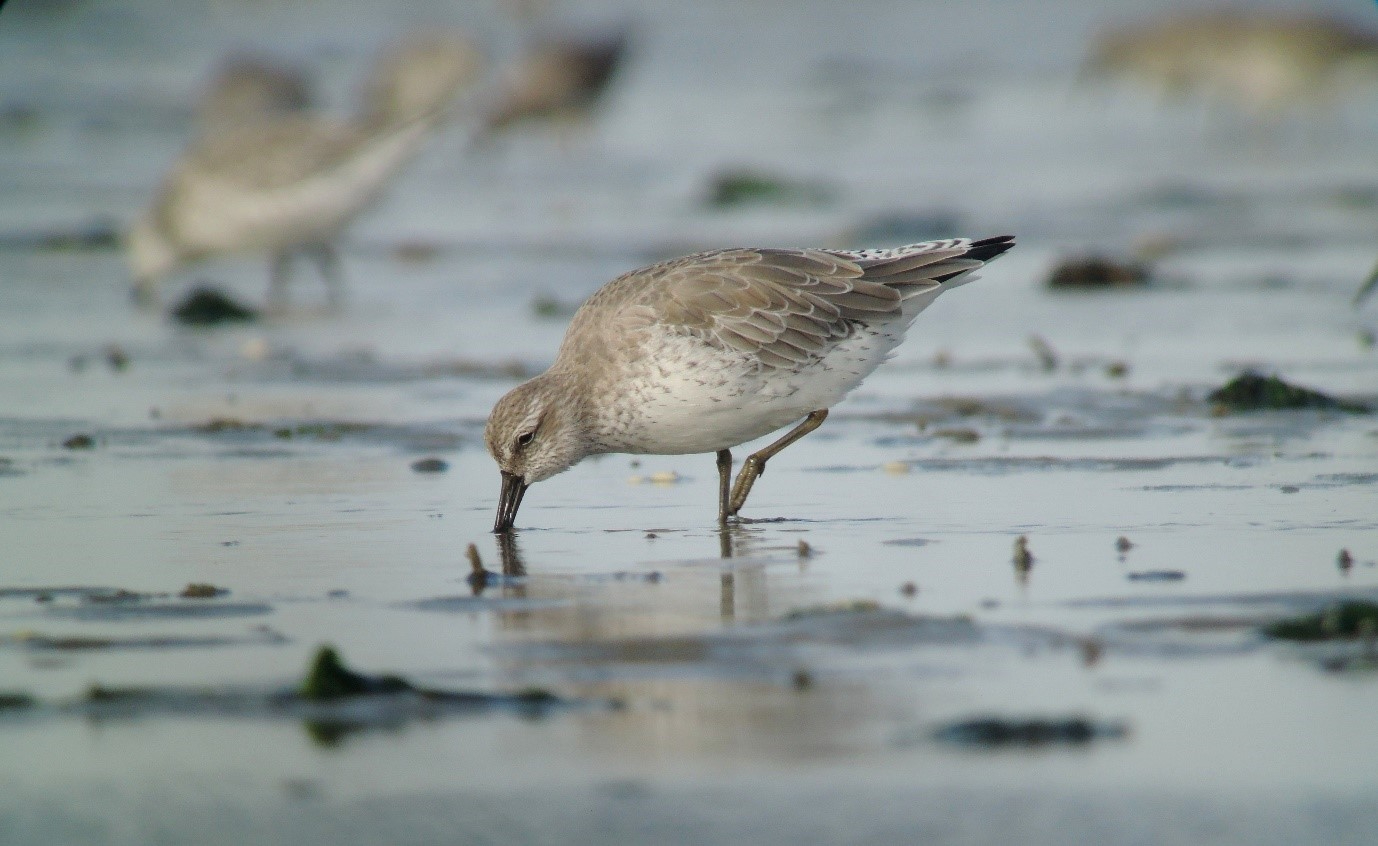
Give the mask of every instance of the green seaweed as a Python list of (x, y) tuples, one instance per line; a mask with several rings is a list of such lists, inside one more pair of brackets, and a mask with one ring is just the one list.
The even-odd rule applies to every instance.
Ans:
[(206, 583), (190, 583), (177, 595), (181, 598), (192, 598), (197, 599), (214, 598), (228, 594), (230, 590)]
[(301, 437), (310, 437), (326, 441), (338, 441), (345, 435), (363, 433), (375, 428), (375, 424), (337, 421), (318, 422), (298, 424), (293, 430), (293, 435)]
[(564, 302), (546, 294), (539, 294), (533, 298), (531, 305), (532, 312), (538, 318), (551, 320), (560, 319), (567, 319), (572, 316), (577, 309), (578, 305)]
[(1064, 718), (1042, 719), (1011, 719), (999, 717), (983, 717), (962, 721), (938, 728), (932, 735), (937, 741), (959, 745), (994, 748), (1003, 747), (1027, 747), (1053, 745), (1082, 745), (1098, 739), (1121, 739), (1128, 735), (1129, 729), (1125, 724), (1116, 722), (1098, 722), (1085, 717), (1074, 716)]
[(785, 614), (780, 620), (787, 622), (843, 614), (860, 614), (876, 612), (881, 610), (881, 605), (873, 600), (865, 599), (854, 599), (794, 609)]
[(219, 291), (206, 287), (199, 287), (189, 294), (185, 300), (171, 311), (171, 315), (175, 321), (186, 325), (207, 326), (230, 322), (250, 322), (258, 319), (258, 313), (253, 309), (236, 302)]
[(11, 710), (15, 710), (32, 707), (37, 704), (37, 700), (30, 694), (20, 691), (0, 691), (0, 711)]
[(519, 691), (513, 695), (513, 699), (520, 704), (541, 706), (559, 704), (562, 700), (557, 695), (547, 689), (536, 687), (531, 687)]
[(333, 647), (323, 646), (318, 650), (305, 679), (299, 689), (299, 695), (305, 700), (324, 701), (363, 695), (398, 693), (414, 689), (407, 681), (396, 675), (368, 676), (349, 670), (341, 660), (338, 653)]
[(193, 431), (209, 434), (231, 431), (254, 431), (264, 428), (261, 424), (247, 422), (237, 418), (221, 417), (215, 417), (202, 424), (194, 425), (190, 427)]
[(89, 703), (116, 703), (143, 700), (147, 699), (153, 692), (149, 689), (130, 687), (107, 687), (97, 683), (89, 686), (86, 693), (85, 700)]
[(1334, 410), (1352, 413), (1368, 413), (1372, 410), (1363, 404), (1338, 399), (1320, 392), (1290, 384), (1275, 376), (1264, 376), (1254, 371), (1245, 371), (1234, 379), (1208, 395), (1210, 401), (1233, 411), (1305, 409)]
[(1134, 287), (1146, 284), (1150, 278), (1149, 270), (1145, 265), (1135, 262), (1123, 262), (1099, 256), (1088, 256), (1068, 260), (1054, 268), (1046, 283), (1049, 287), (1085, 289)]
[(755, 205), (825, 205), (833, 199), (833, 191), (819, 184), (792, 180), (771, 174), (748, 171), (733, 171), (720, 174), (713, 180), (707, 202), (712, 207), (721, 209)]
[(1318, 612), (1280, 620), (1263, 627), (1264, 636), (1279, 640), (1310, 642), (1378, 637), (1378, 603), (1356, 600), (1336, 603)]

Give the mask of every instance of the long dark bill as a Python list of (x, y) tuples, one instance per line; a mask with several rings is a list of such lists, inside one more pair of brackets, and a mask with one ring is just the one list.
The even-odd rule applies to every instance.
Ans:
[(502, 480), (497, 512), (493, 533), (508, 533), (512, 528), (520, 505), (528, 486), (522, 477), (504, 471), (501, 475)]

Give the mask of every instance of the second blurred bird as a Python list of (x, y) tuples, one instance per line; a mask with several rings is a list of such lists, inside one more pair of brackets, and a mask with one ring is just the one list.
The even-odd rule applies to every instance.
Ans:
[(359, 113), (349, 120), (336, 120), (307, 111), (309, 89), (297, 71), (243, 59), (228, 64), (211, 88), (199, 111), (197, 136), (173, 166), (150, 207), (133, 226), (127, 238), (127, 255), (138, 299), (155, 302), (157, 283), (180, 267), (215, 255), (264, 252), (270, 256), (270, 307), (284, 303), (291, 261), (300, 254), (315, 259), (335, 305), (344, 296), (334, 241), (341, 231), (381, 193), (392, 176), (416, 153), (461, 89), (477, 80), (484, 66), (481, 51), (462, 35), (451, 33), (411, 38), (383, 56), (366, 84)]

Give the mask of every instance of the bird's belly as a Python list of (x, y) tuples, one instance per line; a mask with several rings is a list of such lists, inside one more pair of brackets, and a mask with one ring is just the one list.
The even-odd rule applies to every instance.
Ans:
[(803, 417), (812, 410), (779, 403), (734, 405), (725, 407), (697, 408), (680, 405), (652, 403), (643, 408), (635, 428), (628, 430), (616, 451), (657, 454), (691, 454), (712, 452), (736, 446), (776, 431)]
[(602, 443), (608, 451), (659, 454), (685, 454), (711, 452), (736, 446), (782, 429), (814, 411), (828, 408), (840, 401), (882, 361), (894, 344), (889, 342), (878, 343), (878, 336), (852, 338), (835, 348), (823, 359), (792, 370), (762, 367), (750, 354), (735, 355), (688, 343), (684, 356), (678, 346), (663, 351), (621, 382), (618, 400), (605, 408)]

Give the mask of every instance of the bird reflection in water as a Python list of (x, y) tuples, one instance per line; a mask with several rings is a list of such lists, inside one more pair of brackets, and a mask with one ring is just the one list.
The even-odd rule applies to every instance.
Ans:
[[(528, 599), (527, 567), (518, 542), (518, 531), (494, 534), (496, 549), (501, 566), (500, 571), (486, 569), (475, 544), (470, 544), (465, 554), (471, 570), (466, 579), (475, 597), (482, 596), (486, 591), (495, 590), (501, 598)], [(738, 577), (740, 573), (749, 584), (743, 585), (749, 595), (742, 597), (753, 610), (746, 615), (754, 620), (758, 612), (766, 608), (764, 566), (744, 566), (739, 565), (725, 565), (719, 576), (719, 615), (723, 621), (735, 621), (738, 617)], [(728, 561), (750, 554), (745, 548), (755, 539), (745, 526), (733, 523), (717, 528), (719, 558)]]

